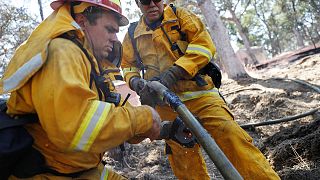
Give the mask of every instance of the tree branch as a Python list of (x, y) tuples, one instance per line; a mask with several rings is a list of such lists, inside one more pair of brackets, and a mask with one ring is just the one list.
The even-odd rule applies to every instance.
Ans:
[(311, 115), (316, 113), (319, 109), (319, 107), (310, 111), (300, 114), (292, 116), (285, 117), (280, 119), (271, 120), (267, 120), (263, 122), (254, 123), (250, 123), (242, 125), (239, 126), (243, 128), (244, 129), (251, 129), (255, 127), (276, 124), (284, 122), (286, 122), (294, 120)]

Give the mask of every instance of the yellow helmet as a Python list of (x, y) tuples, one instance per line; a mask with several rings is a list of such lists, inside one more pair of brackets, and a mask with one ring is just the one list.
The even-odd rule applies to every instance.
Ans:
[[(119, 21), (119, 25), (121, 26), (125, 26), (129, 24), (129, 21), (122, 13), (121, 3), (120, 0), (55, 0), (57, 1), (53, 1), (50, 5), (53, 10), (56, 10), (60, 8), (64, 3), (69, 2), (75, 2), (73, 1), (81, 2), (85, 2), (93, 5), (94, 6), (98, 6), (103, 8), (109, 10), (116, 12), (119, 16), (120, 17)], [(81, 11), (82, 12), (84, 9)], [(79, 11), (78, 13), (80, 13)]]

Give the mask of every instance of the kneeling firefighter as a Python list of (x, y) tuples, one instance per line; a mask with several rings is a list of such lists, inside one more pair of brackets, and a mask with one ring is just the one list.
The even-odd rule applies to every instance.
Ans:
[(119, 43), (116, 36), (120, 26), (128, 25), (128, 19), (121, 14), (121, 5), (119, 0), (94, 1), (90, 0), (57, 0), (50, 5), (55, 11), (35, 29), (27, 40), (16, 51), (0, 83), (0, 94), (11, 93), (10, 97), (7, 102), (7, 114), (17, 118), (29, 114), (35, 115), (38, 120), (34, 123), (25, 124), (25, 128), (34, 140), (32, 151), (28, 154), (24, 154), (22, 159), (15, 163), (20, 164), (19, 168), (14, 166), (7, 170), (10, 179), (28, 178), (37, 179), (70, 179), (74, 178), (85, 179), (125, 179), (104, 167), (101, 162), (105, 151), (133, 138), (140, 141), (146, 138), (153, 140), (158, 138), (160, 134), (160, 118), (158, 114), (152, 107), (145, 105), (134, 107), (128, 103), (124, 104), (123, 99), (115, 90), (113, 81), (121, 79), (118, 67), (111, 62), (120, 62), (115, 60), (118, 56), (114, 52), (119, 51), (118, 47)]
[[(187, 107), (199, 120), (202, 125), (211, 135), (233, 165), (238, 171), (244, 179), (280, 179), (261, 152), (252, 144), (252, 139), (234, 120), (233, 116), (222, 97), (220, 95), (218, 89), (220, 85), (218, 77), (211, 73), (214, 67), (210, 62), (215, 53), (215, 48), (210, 36), (204, 24), (196, 15), (185, 9), (172, 6), (164, 5), (162, 0), (136, 0), (136, 3), (140, 9), (143, 15), (138, 22), (132, 24), (129, 28), (123, 42), (124, 50), (122, 64), (125, 80), (129, 83), (131, 88), (139, 94), (143, 104), (147, 104), (154, 105), (162, 119), (171, 120), (176, 119), (177, 114), (168, 106), (156, 103), (151, 99), (154, 91), (143, 85), (144, 79), (152, 81), (158, 81), (177, 94)], [(192, 148), (186, 148), (171, 140), (168, 140), (166, 149), (172, 170), (179, 179), (210, 179), (198, 145)]]

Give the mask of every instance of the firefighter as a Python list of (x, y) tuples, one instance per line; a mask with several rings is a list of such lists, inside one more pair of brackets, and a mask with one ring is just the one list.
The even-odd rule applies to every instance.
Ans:
[[(204, 127), (211, 135), (240, 174), (246, 179), (279, 179), (278, 175), (273, 170), (264, 156), (252, 143), (252, 139), (235, 121), (233, 116), (219, 92), (214, 82), (218, 82), (217, 79), (213, 79), (205, 73), (198, 74), (210, 61), (214, 55), (216, 50), (214, 45), (204, 23), (194, 14), (185, 9), (167, 5), (164, 5), (162, 0), (136, 0), (136, 3), (140, 9), (143, 15), (140, 19), (135, 28), (130, 28), (123, 41), (124, 53), (123, 52), (122, 66), (125, 80), (130, 84), (130, 87), (140, 95), (141, 101), (147, 104), (154, 105), (154, 100), (151, 94), (154, 92), (144, 85), (143, 77), (146, 80), (155, 80), (160, 82), (179, 96), (188, 108), (199, 120)], [(185, 148), (171, 140), (167, 140), (166, 151), (172, 169), (175, 175), (180, 179), (210, 179), (204, 160), (201, 155), (199, 144), (193, 148)], [(162, 119), (173, 120), (176, 118), (177, 114), (168, 106), (157, 103), (156, 108)], [(132, 37), (130, 39), (130, 30), (134, 29)]]
[(115, 34), (119, 31), (119, 26), (124, 26), (129, 23), (127, 18), (122, 15), (120, 0), (106, 0), (102, 1), (82, 0), (72, 1), (58, 0), (51, 3), (54, 12), (37, 27), (26, 41), (16, 51), (1, 81), (0, 93), (11, 93), (7, 103), (8, 109), (6, 114), (13, 115), (36, 114), (40, 120), (36, 123), (26, 125), (26, 129), (32, 136), (34, 140), (34, 152), (25, 155), (28, 161), (22, 162), (23, 166), (16, 175), (12, 175), (9, 179), (25, 178), (38, 179), (70, 179), (74, 178), (83, 179), (125, 179), (101, 164), (104, 152), (119, 145), (124, 142), (133, 139), (137, 143), (146, 138), (152, 140), (157, 139), (160, 133), (160, 118), (157, 112), (151, 107), (146, 105), (135, 107), (123, 102), (126, 97), (121, 97), (115, 90), (113, 81), (121, 77), (114, 60), (121, 48)]

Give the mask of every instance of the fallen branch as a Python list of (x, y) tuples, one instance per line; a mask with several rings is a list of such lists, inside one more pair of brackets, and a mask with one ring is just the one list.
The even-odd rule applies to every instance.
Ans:
[(225, 93), (225, 94), (222, 95), (225, 96), (236, 93), (247, 90), (263, 90), (261, 88), (253, 87), (251, 88), (244, 88), (240, 89)]
[(136, 168), (131, 167), (124, 158), (123, 161), (123, 162), (125, 166), (132, 170), (136, 170)]
[(320, 88), (317, 87), (313, 85), (308, 82), (297, 79), (290, 79), (293, 81), (304, 85), (309, 87), (319, 93), (320, 93)]
[(304, 167), (306, 167), (308, 171), (309, 169), (310, 171), (310, 165), (309, 167), (308, 163), (306, 163), (303, 159), (298, 153), (294, 147), (293, 148), (292, 144), (290, 144), (291, 148), (299, 163), (300, 164)]
[(294, 120), (311, 115), (315, 113), (319, 110), (319, 106), (318, 108), (312, 110), (305, 113), (292, 116), (289, 116), (284, 118), (272, 120), (268, 120), (263, 122), (254, 123), (250, 123), (242, 125), (239, 126), (243, 128), (244, 129), (251, 129), (255, 127), (269, 125), (276, 124), (284, 122), (286, 122)]
[(316, 86), (309, 83), (309, 82), (297, 79), (293, 79), (279, 78), (275, 78), (273, 79), (280, 80), (288, 80), (293, 81), (297, 83), (301, 84), (310, 88), (314, 90), (318, 93), (320, 93), (320, 88)]
[(122, 165), (124, 165), (130, 169), (132, 170), (136, 170), (136, 168), (131, 167), (126, 160), (126, 158), (124, 158), (128, 155), (127, 154), (126, 152), (121, 152), (123, 153), (122, 158), (123, 156), (122, 161)]

